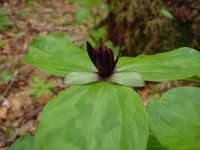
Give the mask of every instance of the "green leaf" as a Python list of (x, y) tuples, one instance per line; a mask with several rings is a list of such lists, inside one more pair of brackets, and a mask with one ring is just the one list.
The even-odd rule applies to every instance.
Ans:
[[(97, 42), (95, 44), (99, 43), (100, 41), (106, 37), (107, 33), (107, 28), (108, 27), (105, 26), (101, 27), (97, 29), (91, 29), (90, 32), (91, 37), (87, 40), (91, 41), (92, 39), (93, 42)], [(94, 46), (99, 46), (97, 45), (96, 45)]]
[(0, 8), (0, 16), (3, 16), (7, 14), (6, 9), (2, 8)]
[(100, 79), (97, 73), (91, 72), (73, 72), (69, 74), (65, 77), (65, 83), (72, 85), (79, 85), (86, 84), (99, 81)]
[(3, 48), (6, 44), (7, 43), (6, 40), (4, 40), (0, 39), (0, 48)]
[(141, 98), (135, 91), (128, 87), (115, 85), (105, 82), (84, 85), (86, 86), (75, 86), (68, 89), (61, 93), (53, 100), (48, 103), (45, 107), (41, 117), (41, 121), (36, 136), (37, 150), (145, 150), (148, 136), (148, 121), (146, 111)]
[(147, 147), (147, 149), (145, 150), (169, 150), (166, 148), (162, 145), (160, 143), (152, 133), (149, 135), (149, 137)]
[(162, 9), (161, 7), (160, 13), (166, 17), (170, 19), (173, 19), (174, 18), (172, 14), (171, 15), (170, 11), (163, 7)]
[(142, 87), (146, 84), (145, 83), (142, 77), (139, 73), (131, 71), (129, 72), (117, 72), (112, 75), (110, 79), (110, 83), (111, 82), (127, 86), (134, 87)]
[(34, 77), (31, 83), (29, 84), (31, 85), (30, 94), (36, 97), (39, 97), (45, 94), (50, 94), (51, 92), (52, 94), (51, 89), (55, 86), (54, 83), (50, 82), (46, 82), (46, 81), (38, 77)]
[(160, 99), (159, 101), (151, 101), (148, 107), (148, 111), (150, 120), (150, 128), (161, 144), (165, 146), (171, 150), (200, 150), (200, 88), (190, 87), (182, 87), (180, 88), (175, 88), (166, 92)]
[(17, 140), (10, 148), (9, 150), (35, 150), (35, 147), (34, 136), (24, 135), (26, 136), (23, 136), (18, 139)]
[(0, 26), (3, 26), (1, 27), (6, 26), (4, 27), (12, 25), (12, 21), (7, 18), (4, 16), (0, 16)]
[(7, 15), (7, 13), (6, 9), (0, 8), (0, 32), (4, 32), (4, 31), (6, 28), (7, 27), (12, 25), (13, 24), (11, 20), (7, 18), (6, 13)]
[(6, 81), (11, 81), (13, 79), (13, 75), (10, 71), (6, 70), (1, 72), (0, 73), (0, 84)]
[(29, 48), (29, 52), (28, 53), (24, 58), (25, 61), (44, 71), (54, 75), (62, 76), (66, 76), (68, 73), (72, 72), (83, 71), (87, 71), (91, 72), (95, 71), (95, 69), (93, 65), (89, 59), (86, 52), (85, 52), (81, 49), (69, 41), (63, 38), (61, 38), (50, 36), (43, 36), (34, 40)]
[(198, 76), (193, 76), (193, 77), (186, 79), (188, 80), (196, 82), (200, 82), (200, 77)]
[(119, 61), (119, 63), (117, 67), (117, 71), (134, 71), (140, 73), (144, 79), (144, 80), (149, 81), (156, 81), (160, 82), (161, 81), (174, 80), (185, 79), (200, 74), (200, 52), (190, 48), (184, 47), (173, 51), (162, 53), (154, 55), (142, 55), (134, 58), (126, 57), (121, 57)]
[(86, 8), (81, 8), (79, 9), (78, 9), (75, 15), (75, 18), (76, 22), (81, 23), (83, 23), (87, 21), (91, 15), (91, 10)]
[(83, 6), (89, 8), (90, 8), (103, 2), (99, 0), (67, 0), (68, 2), (72, 2)]

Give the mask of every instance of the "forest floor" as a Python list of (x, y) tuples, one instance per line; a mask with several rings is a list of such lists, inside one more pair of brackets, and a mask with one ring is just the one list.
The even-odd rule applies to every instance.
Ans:
[[(33, 39), (41, 35), (51, 34), (59, 36), (64, 35), (71, 34), (71, 41), (76, 41), (77, 45), (82, 43), (88, 38), (88, 30), (93, 26), (86, 24), (76, 24), (74, 21), (75, 14), (79, 6), (75, 4), (69, 3), (63, 0), (41, 0), (40, 3), (35, 3), (29, 4), (25, 1), (13, 0), (7, 3), (0, 4), (1, 7), (7, 10), (7, 17), (12, 21), (12, 25), (8, 27), (0, 33), (0, 43), (0, 74), (1, 72), (0, 80), (0, 150), (6, 150), (16, 139), (18, 137), (25, 134), (34, 134), (36, 130), (40, 118), (40, 114), (43, 108), (48, 101), (62, 90), (68, 87), (68, 85), (64, 84), (62, 78), (49, 75), (36, 69), (30, 65), (24, 63), (22, 58), (27, 52), (28, 46)], [(145, 88), (139, 89), (138, 92), (146, 99), (149, 94), (159, 90), (164, 90), (179, 85), (177, 82), (169, 82), (156, 85), (157, 86), (148, 84)], [(40, 90), (41, 87), (34, 87), (36, 81), (33, 79), (40, 77), (39, 82), (49, 83), (49, 82), (53, 84), (49, 92), (45, 92), (38, 96), (33, 94), (33, 89)], [(4, 73), (4, 78), (1, 77)]]
[[(15, 0), (7, 3), (1, 4), (2, 8), (7, 9), (7, 17), (12, 21), (12, 25), (0, 33), (0, 40), (4, 43), (0, 47), (0, 69), (1, 75), (5, 74), (5, 78), (10, 78), (10, 80), (0, 80), (0, 149), (7, 149), (18, 136), (28, 133), (32, 134), (35, 132), (41, 112), (44, 106), (51, 98), (62, 90), (68, 86), (63, 83), (63, 78), (51, 76), (34, 68), (30, 65), (24, 63), (22, 59), (23, 55), (27, 52), (28, 46), (32, 40), (40, 35), (52, 34), (55, 35), (67, 34), (69, 31), (72, 35), (72, 40), (82, 42), (87, 38), (89, 25), (79, 25), (74, 23), (74, 15), (78, 7), (77, 5), (68, 3), (63, 0), (42, 1), (38, 3), (29, 4), (25, 2)], [(40, 96), (37, 96), (30, 94), (33, 88), (34, 77), (39, 77), (42, 82), (51, 82), (54, 86), (51, 88), (51, 92), (44, 93)]]

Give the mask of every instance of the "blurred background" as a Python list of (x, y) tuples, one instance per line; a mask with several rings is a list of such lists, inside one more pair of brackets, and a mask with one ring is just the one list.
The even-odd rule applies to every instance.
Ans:
[[(98, 45), (102, 43), (113, 49), (116, 54), (121, 44), (123, 47), (123, 55), (134, 57), (140, 54), (153, 54), (171, 50), (181, 47), (191, 47), (200, 50), (200, 0), (103, 0), (105, 1), (97, 0), (0, 0), (0, 149), (5, 150), (21, 135), (35, 133), (40, 117), (40, 113), (47, 102), (54, 96), (69, 86), (64, 84), (62, 78), (49, 75), (36, 69), (30, 65), (24, 63), (22, 57), (28, 52), (28, 46), (33, 39), (41, 35), (53, 35), (65, 38), (84, 48), (86, 41), (90, 41), (93, 45)], [(182, 81), (175, 81), (156, 84), (150, 83), (143, 88), (137, 89), (145, 100), (153, 94), (159, 93), (173, 87), (188, 84)]]

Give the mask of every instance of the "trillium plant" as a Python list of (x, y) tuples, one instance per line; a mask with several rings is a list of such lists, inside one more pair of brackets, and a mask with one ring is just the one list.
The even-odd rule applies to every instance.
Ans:
[(112, 50), (104, 45), (94, 48), (88, 41), (86, 44), (87, 52), (79, 47), (63, 38), (59, 38), (51, 36), (43, 36), (34, 40), (30, 46), (28, 54), (24, 58), (25, 61), (42, 70), (53, 75), (64, 77), (64, 82), (72, 86), (62, 92), (47, 104), (42, 113), (40, 123), (35, 136), (24, 136), (20, 138), (12, 145), (11, 150), (33, 149), (38, 150), (200, 150), (200, 88), (196, 87), (182, 87), (174, 88), (166, 92), (159, 98), (152, 97), (149, 101), (148, 105), (144, 106), (142, 98), (132, 87), (143, 87), (146, 81), (157, 82), (161, 82), (173, 80), (187, 80), (200, 81), (200, 53), (193, 49), (185, 47), (167, 52), (154, 55), (142, 55), (135, 57), (119, 57), (121, 52), (121, 47), (117, 56), (114, 56)]
[(88, 41), (87, 44), (87, 51), (90, 59), (98, 71), (94, 72), (73, 72), (69, 74), (65, 77), (65, 82), (72, 85), (85, 84), (93, 82), (97, 82), (103, 80), (105, 80), (109, 82), (116, 83), (123, 85), (136, 87), (140, 87), (144, 86), (144, 80), (143, 80), (141, 75), (138, 73), (134, 71), (118, 71), (117, 72), (116, 67), (121, 51), (121, 46), (119, 52), (116, 58), (114, 58), (113, 50), (109, 48), (104, 45), (100, 46), (95, 49), (92, 46)]

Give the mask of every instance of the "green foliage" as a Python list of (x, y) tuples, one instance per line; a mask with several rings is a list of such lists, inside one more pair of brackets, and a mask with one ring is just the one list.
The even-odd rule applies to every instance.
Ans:
[(97, 42), (94, 44), (96, 44), (100, 41), (105, 39), (101, 39), (104, 38), (106, 36), (107, 32), (107, 27), (105, 26), (102, 27), (97, 29), (92, 29), (90, 30), (90, 34), (92, 37), (91, 41), (92, 39), (93, 42)]
[(63, 92), (47, 104), (44, 109), (39, 127), (36, 136), (37, 150), (53, 150), (57, 149), (62, 150), (134, 150), (132, 149), (141, 150), (145, 150), (148, 136), (148, 123), (145, 108), (139, 95), (130, 88), (122, 86), (118, 86), (105, 82), (98, 83), (82, 86), (75, 86), (68, 89)]
[[(85, 51), (63, 38), (58, 38), (50, 36), (42, 36), (33, 41), (29, 48), (29, 52), (23, 60), (49, 73), (56, 75), (63, 76), (67, 82), (86, 82), (91, 84), (79, 86), (73, 86), (60, 94), (47, 104), (42, 115), (40, 124), (36, 134), (36, 142), (37, 150), (69, 150), (145, 150), (147, 145), (148, 131), (148, 125), (150, 121), (150, 129), (156, 137), (150, 136), (147, 149), (152, 150), (158, 149), (159, 150), (184, 150), (188, 149), (195, 150), (200, 149), (200, 134), (199, 130), (200, 126), (200, 89), (192, 87), (176, 88), (167, 92), (161, 97), (159, 101), (152, 101), (148, 107), (149, 120), (147, 118), (146, 111), (140, 96), (133, 90), (129, 87), (125, 87), (129, 84), (133, 84), (144, 85), (143, 79), (147, 81), (161, 81), (185, 79), (199, 77), (200, 73), (200, 52), (190, 48), (180, 48), (173, 51), (163, 53), (149, 56), (143, 55), (133, 58), (129, 57), (121, 57), (114, 74), (118, 74), (117, 78), (110, 78), (125, 86), (120, 86), (116, 84), (108, 83), (110, 77), (106, 79), (100, 78), (97, 83), (92, 83), (96, 77), (94, 75), (96, 71)], [(41, 87), (47, 87), (42, 82)], [(136, 80), (132, 79), (137, 76)]]
[(47, 94), (51, 93), (51, 89), (55, 86), (52, 82), (47, 82), (44, 80), (38, 77), (34, 77), (31, 83), (30, 82), (31, 87), (30, 94), (36, 97), (37, 98), (45, 94)]
[(173, 19), (174, 18), (172, 14), (171, 15), (170, 11), (163, 7), (162, 7), (160, 11), (161, 14), (170, 19)]
[(121, 57), (117, 70), (120, 71), (135, 71), (141, 74), (146, 81), (154, 81), (161, 82), (159, 81), (177, 80), (184, 79), (195, 76), (200, 74), (200, 52), (190, 48), (184, 47), (185, 48), (180, 48), (173, 51), (158, 54), (154, 55), (142, 55), (134, 58), (128, 57)]
[(162, 145), (160, 143), (152, 133), (150, 133), (149, 136), (147, 147), (147, 149), (145, 150), (169, 150), (166, 148)]
[(51, 36), (42, 36), (32, 42), (29, 48), (29, 53), (24, 58), (24, 60), (28, 63), (30, 63), (36, 67), (41, 69), (47, 72), (55, 75), (64, 76), (71, 72), (90, 71), (95, 71), (95, 69), (93, 65), (90, 61), (86, 53), (81, 49), (69, 41), (68, 41), (63, 38), (59, 38)]
[(31, 4), (29, 5), (33, 4), (34, 0), (26, 0), (28, 4)]
[(86, 8), (81, 8), (77, 10), (75, 16), (75, 18), (76, 22), (82, 24), (80, 23), (84, 23), (90, 18), (91, 14), (91, 10), (90, 10)]
[(11, 81), (13, 78), (13, 74), (9, 71), (8, 70), (0, 72), (0, 84), (6, 81)]
[(90, 18), (95, 19), (92, 21), (96, 22), (94, 21), (97, 20), (97, 17), (92, 15), (92, 9), (94, 6), (98, 6), (100, 9), (104, 9), (105, 11), (104, 6), (106, 4), (102, 5), (102, 2), (99, 0), (66, 0), (69, 2), (75, 3), (79, 5), (81, 7), (76, 11), (75, 15), (75, 19), (76, 23), (80, 24), (87, 23)]
[(102, 42), (108, 47), (112, 49), (116, 57), (119, 51), (119, 47), (115, 47), (112, 42), (112, 41), (106, 39), (107, 31), (107, 26), (103, 26), (103, 27), (96, 29), (91, 29), (90, 32), (90, 37), (86, 40), (88, 41), (95, 47), (99, 45), (99, 43), (103, 43)]
[(6, 10), (2, 8), (0, 8), (0, 32), (2, 32), (6, 29), (5, 28), (12, 25), (12, 21), (6, 17)]
[[(119, 59), (119, 63), (117, 67), (117, 71), (135, 71), (139, 73), (143, 76), (144, 80), (151, 81), (160, 81), (175, 80), (184, 79), (195, 76), (200, 74), (200, 53), (194, 49), (188, 48), (179, 48), (179, 49), (172, 51), (154, 55), (142, 55), (134, 58), (128, 57), (122, 57)], [(29, 48), (29, 53), (25, 56), (24, 60), (45, 71), (52, 74), (61, 76), (65, 76), (69, 73), (74, 72), (94, 72), (95, 68), (89, 59), (86, 52), (75, 45), (68, 41), (63, 38), (58, 38), (51, 36), (43, 36), (33, 41), (33, 42)]]
[(87, 8), (90, 8), (101, 3), (101, 0), (66, 0), (66, 1), (78, 4), (83, 6)]
[(17, 140), (10, 148), (9, 150), (35, 150), (35, 147), (34, 136), (30, 136), (27, 135), (23, 136), (18, 139)]
[(188, 80), (196, 82), (200, 82), (200, 76), (196, 75), (198, 76), (196, 76), (189, 78), (188, 79)]
[(1, 40), (0, 38), (0, 48), (5, 47), (3, 46), (7, 43), (6, 42), (5, 40)]
[(200, 88), (190, 87), (181, 87), (179, 88), (175, 88), (166, 92), (162, 97), (158, 100), (151, 101), (150, 105), (148, 106), (148, 110), (150, 121), (150, 127), (153, 132), (160, 142), (161, 143), (171, 150), (196, 150), (200, 149), (200, 92)]

